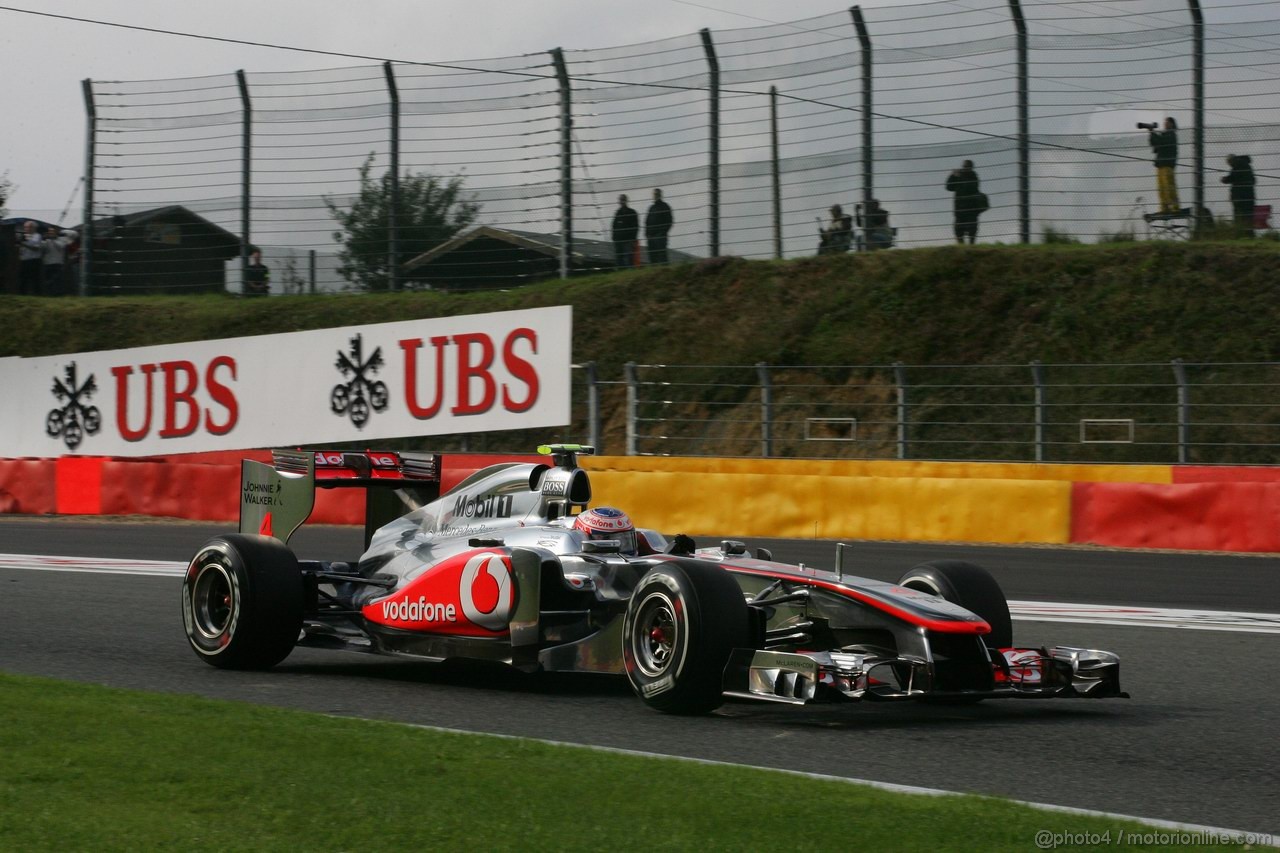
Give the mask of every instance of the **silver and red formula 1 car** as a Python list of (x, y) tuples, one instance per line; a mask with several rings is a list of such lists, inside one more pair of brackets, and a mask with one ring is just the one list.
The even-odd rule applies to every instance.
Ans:
[[(773, 562), (770, 554), (730, 540), (699, 550), (689, 538), (634, 528), (621, 510), (591, 506), (590, 478), (576, 463), (591, 447), (554, 445), (540, 449), (551, 462), (505, 462), (476, 471), (440, 496), (438, 456), (388, 452), (274, 451), (274, 464), (243, 462), (240, 533), (213, 538), (199, 549), (186, 572), (181, 592), (185, 632), (196, 655), (217, 668), (268, 668), (283, 660), (297, 645), (423, 658), (499, 661), (521, 669), (625, 674), (642, 702), (664, 713), (705, 713), (731, 696), (795, 704), (824, 700), (917, 700), (969, 702), (996, 697), (1116, 697), (1122, 694), (1116, 654), (1073, 647), (1015, 648), (1007, 603), (995, 580), (979, 566), (953, 560), (917, 565), (894, 585), (845, 574), (839, 547), (832, 571)], [(316, 488), (353, 486), (367, 488), (366, 550), (355, 562), (299, 561), (285, 544), (313, 509)]]

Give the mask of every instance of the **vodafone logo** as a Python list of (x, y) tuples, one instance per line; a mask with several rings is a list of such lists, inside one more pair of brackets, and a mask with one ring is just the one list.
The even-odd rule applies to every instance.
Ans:
[(514, 609), (517, 594), (508, 556), (495, 551), (472, 551), (456, 555), (432, 567), (407, 586), (387, 598), (366, 605), (362, 611), (371, 621), (403, 630), (471, 636), (486, 636), (507, 631)]
[(472, 556), (467, 562), (461, 574), (459, 586), (460, 601), (463, 613), (470, 622), (484, 628), (495, 631), (504, 630), (510, 618), (513, 604), (511, 577), (507, 564), (499, 554), (483, 553)]

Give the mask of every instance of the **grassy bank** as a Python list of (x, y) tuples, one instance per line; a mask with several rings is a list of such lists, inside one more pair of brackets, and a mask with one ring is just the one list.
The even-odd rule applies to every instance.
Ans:
[(772, 262), (716, 259), (686, 266), (547, 282), (505, 292), (458, 295), (427, 293), (300, 296), (247, 302), (230, 296), (109, 298), (44, 300), (12, 297), (0, 300), (0, 356), (32, 356), (563, 304), (575, 306), (574, 354), (578, 360), (596, 360), (606, 369), (629, 360), (684, 364), (748, 364), (1023, 363), (1030, 360), (1106, 362), (1164, 361), (1174, 357), (1204, 361), (1267, 361), (1280, 355), (1280, 242), (1162, 243), (1012, 247), (948, 247)]
[[(1280, 360), (1280, 243), (1276, 241), (947, 247), (768, 262), (720, 258), (668, 269), (649, 269), (532, 285), (507, 292), (358, 294), (243, 300), (231, 296), (0, 300), (0, 355), (34, 356), (565, 304), (574, 306), (574, 360), (597, 362), (601, 380), (619, 382), (624, 362), (713, 366), (700, 371), (690, 398), (668, 413), (695, 425), (714, 415), (722, 422), (713, 439), (683, 444), (684, 452), (741, 454), (757, 452), (755, 371), (726, 365), (1010, 365), (1010, 391), (989, 393), (970, 411), (962, 394), (913, 401), (914, 439), (935, 458), (1026, 458), (1031, 425), (1007, 430), (1020, 443), (987, 444), (926, 426), (928, 421), (982, 421), (993, 404), (1005, 404), (1001, 417), (1030, 419), (1027, 363), (1036, 360), (1052, 364), (1152, 364), (1144, 369), (1089, 368), (1049, 378), (1059, 389), (1082, 383), (1125, 388), (1126, 410), (1116, 415), (1104, 396), (1066, 390), (1055, 392), (1055, 413), (1066, 425), (1053, 435), (1063, 461), (1165, 461), (1177, 439), (1169, 412), (1170, 359), (1192, 362), (1254, 362)], [(1151, 426), (1128, 456), (1118, 449), (1100, 460), (1071, 456), (1079, 417), (1131, 417)], [(865, 388), (853, 414), (868, 424), (885, 420), (894, 390), (881, 373), (826, 367), (790, 376), (791, 383)], [(620, 385), (604, 389), (604, 447), (614, 453), (622, 448), (624, 402)], [(991, 372), (914, 369), (912, 385), (983, 386), (993, 381)], [(520, 449), (547, 439), (545, 435), (494, 434), (470, 439), (469, 449)], [(1249, 384), (1259, 395), (1276, 395), (1271, 375), (1194, 376), (1192, 382)], [(889, 424), (877, 445), (832, 445), (823, 452), (891, 455), (895, 439)], [(1207, 449), (1242, 439), (1211, 425), (1196, 434)], [(1223, 407), (1205, 414), (1211, 421), (1252, 423), (1256, 406), (1243, 417)], [(1206, 449), (1196, 461), (1271, 461), (1268, 450), (1228, 460)], [(803, 441), (776, 451), (783, 455), (813, 452)], [(580, 440), (586, 429), (576, 423), (564, 437)], [(788, 412), (798, 422), (820, 410)], [(455, 449), (437, 438), (431, 449)]]
[(615, 754), (514, 739), (498, 739), (169, 695), (158, 695), (0, 674), (0, 801), (0, 849), (13, 850), (620, 850), (822, 850), (843, 848), (945, 850), (1032, 849), (1037, 831), (1064, 834), (1147, 832), (1140, 824), (1045, 812), (991, 798), (917, 796), (757, 770)]

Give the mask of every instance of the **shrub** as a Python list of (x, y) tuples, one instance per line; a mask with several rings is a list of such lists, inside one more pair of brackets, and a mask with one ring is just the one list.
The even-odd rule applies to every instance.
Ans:
[(1043, 230), (1043, 242), (1046, 244), (1079, 244), (1080, 240), (1053, 225), (1046, 225)]

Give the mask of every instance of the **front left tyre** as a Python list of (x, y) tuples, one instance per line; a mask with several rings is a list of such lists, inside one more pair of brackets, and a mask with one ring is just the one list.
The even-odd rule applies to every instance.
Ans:
[(901, 586), (938, 596), (976, 614), (989, 624), (991, 631), (985, 638), (986, 645), (994, 650), (1013, 646), (1011, 616), (1005, 596), (998, 583), (987, 570), (975, 564), (956, 560), (939, 560), (920, 564), (903, 575), (897, 583)]
[(182, 615), (188, 641), (199, 657), (214, 667), (233, 669), (267, 669), (283, 660), (292, 650), (300, 634), (303, 619), (304, 585), (296, 557), (281, 541), (270, 537), (232, 534), (212, 538), (198, 552), (187, 568), (182, 587)]

